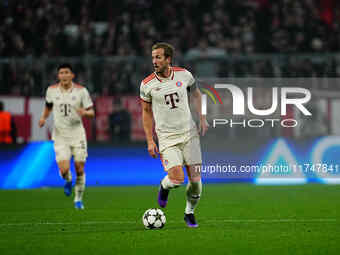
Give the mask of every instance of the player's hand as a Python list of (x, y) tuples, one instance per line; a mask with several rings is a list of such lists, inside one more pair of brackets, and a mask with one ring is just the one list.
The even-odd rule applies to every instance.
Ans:
[(199, 127), (199, 134), (203, 136), (204, 136), (207, 131), (209, 127), (209, 125), (205, 118), (201, 118), (200, 120)]
[(39, 123), (38, 123), (40, 128), (44, 126), (46, 121), (44, 118), (40, 118)]
[(159, 153), (158, 148), (154, 141), (150, 142), (148, 144), (148, 151), (151, 157), (156, 158), (157, 158), (157, 154)]
[(79, 108), (75, 111), (77, 111), (78, 115), (82, 117), (86, 115), (86, 110), (83, 108)]

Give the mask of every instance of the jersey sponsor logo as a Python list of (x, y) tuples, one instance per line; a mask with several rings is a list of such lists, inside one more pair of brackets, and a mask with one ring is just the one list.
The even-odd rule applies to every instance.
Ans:
[(177, 87), (180, 87), (184, 84), (180, 81), (177, 81), (176, 84)]
[(170, 110), (171, 109), (177, 108), (179, 107), (174, 104), (179, 102), (179, 96), (177, 92), (170, 94), (168, 94), (164, 95), (164, 98), (167, 105), (171, 104)]
[(155, 88), (155, 91), (160, 91), (161, 89), (162, 88), (159, 87)]
[(60, 111), (63, 115), (65, 117), (69, 116), (71, 113), (71, 105), (69, 104), (61, 104), (59, 105)]

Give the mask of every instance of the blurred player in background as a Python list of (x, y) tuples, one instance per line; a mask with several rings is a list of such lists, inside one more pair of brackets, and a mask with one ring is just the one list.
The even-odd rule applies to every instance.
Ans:
[[(170, 44), (164, 43), (158, 43), (152, 46), (152, 60), (154, 72), (142, 81), (140, 89), (140, 95), (142, 102), (143, 125), (146, 136), (149, 154), (155, 159), (160, 152), (160, 157), (165, 171), (168, 173), (161, 182), (158, 197), (158, 203), (163, 209), (167, 204), (169, 191), (180, 186), (184, 180), (183, 166), (185, 166), (189, 180), (186, 190), (187, 199), (184, 217), (186, 224), (190, 227), (198, 227), (194, 214), (194, 210), (198, 204), (202, 190), (202, 185), (200, 171), (200, 167), (202, 163), (199, 136), (200, 132), (203, 136), (208, 129), (208, 125), (205, 118), (201, 113), (201, 93), (196, 85), (195, 80), (190, 72), (183, 68), (171, 66), (174, 52), (174, 48)], [(199, 131), (193, 120), (190, 110), (188, 92), (195, 99), (194, 103), (195, 109), (199, 115)], [(159, 151), (153, 137), (153, 118), (155, 123), (155, 127), (159, 144)]]
[(57, 70), (59, 83), (48, 87), (46, 94), (46, 104), (39, 122), (39, 126), (43, 127), (51, 112), (53, 111), (54, 123), (52, 138), (54, 142), (54, 147), (56, 159), (61, 177), (65, 180), (64, 191), (66, 196), (72, 195), (72, 177), (70, 169), (70, 160), (73, 154), (75, 164), (76, 174), (74, 205), (76, 209), (84, 209), (82, 198), (85, 188), (85, 176), (84, 167), (87, 156), (87, 143), (85, 130), (82, 121), (82, 117), (94, 117), (93, 103), (86, 88), (80, 85), (73, 83), (74, 74), (70, 64), (61, 64)]
[(17, 131), (15, 123), (11, 113), (6, 111), (5, 112), (4, 104), (1, 100), (0, 102), (0, 144), (9, 144), (16, 143), (17, 133)]
[(131, 116), (129, 112), (124, 106), (120, 98), (115, 98), (112, 105), (113, 105), (113, 111), (109, 116), (109, 123), (111, 134), (111, 141), (114, 142), (122, 143), (126, 143), (130, 142), (131, 138)]

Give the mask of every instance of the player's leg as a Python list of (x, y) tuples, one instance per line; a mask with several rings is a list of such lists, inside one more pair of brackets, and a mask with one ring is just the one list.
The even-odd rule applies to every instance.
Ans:
[(70, 170), (70, 160), (61, 160), (57, 162), (59, 170), (60, 176), (66, 181), (72, 181), (72, 176)]
[(64, 188), (64, 192), (66, 196), (70, 196), (72, 193), (72, 175), (70, 169), (71, 148), (65, 143), (62, 141), (55, 140), (54, 144), (54, 148), (56, 156), (56, 160), (58, 165), (59, 171), (60, 176), (65, 180)]
[(161, 159), (164, 169), (168, 173), (162, 180), (160, 186), (158, 197), (158, 202), (161, 208), (166, 207), (168, 199), (169, 192), (170, 190), (179, 187), (183, 183), (184, 179), (184, 175), (182, 167), (183, 162), (183, 158), (180, 150), (177, 146), (173, 146), (166, 149), (161, 153)]
[(74, 199), (75, 207), (78, 209), (84, 209), (83, 202), (82, 202), (85, 189), (85, 181), (86, 183), (85, 177), (86, 179), (84, 170), (85, 162), (82, 162), (76, 161), (75, 164), (76, 173), (77, 177), (76, 176), (75, 191), (75, 195)]
[(179, 166), (172, 167), (172, 168), (168, 170), (168, 175), (165, 176), (162, 181), (162, 186), (166, 189), (170, 189), (179, 187), (183, 182), (184, 180), (184, 175), (183, 170), (181, 165), (177, 165)]
[(80, 141), (76, 141), (72, 147), (71, 146), (73, 157), (74, 155), (75, 166), (76, 172), (77, 178), (76, 176), (75, 191), (74, 204), (76, 209), (84, 209), (83, 202), (83, 197), (85, 190), (86, 177), (84, 168), (87, 156), (87, 147), (86, 140), (82, 140)]
[(59, 170), (60, 176), (65, 180), (64, 189), (64, 193), (66, 196), (70, 196), (72, 193), (72, 177), (70, 169), (70, 160), (62, 160), (57, 162)]
[(197, 206), (201, 196), (202, 190), (202, 184), (200, 172), (201, 166), (201, 164), (196, 164), (192, 165), (186, 166), (189, 181), (186, 188), (186, 198), (185, 219), (186, 222), (189, 227), (198, 227), (198, 225), (194, 216), (194, 211)]
[(183, 171), (182, 166), (174, 166), (168, 170), (168, 174), (162, 179), (160, 186), (158, 198), (158, 203), (162, 208), (166, 207), (168, 200), (169, 191), (172, 189), (179, 187), (183, 182), (184, 180), (184, 175)]
[(186, 188), (186, 202), (185, 215), (184, 219), (189, 227), (199, 227), (194, 216), (194, 211), (197, 206), (201, 196), (202, 191), (201, 170), (201, 166), (202, 162), (199, 138), (198, 137), (194, 137), (186, 143), (183, 149), (184, 160), (186, 164), (186, 168), (189, 181)]

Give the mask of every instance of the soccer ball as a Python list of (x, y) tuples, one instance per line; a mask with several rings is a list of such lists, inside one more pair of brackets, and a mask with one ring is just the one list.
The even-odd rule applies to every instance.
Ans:
[(159, 229), (163, 228), (166, 222), (166, 218), (164, 212), (161, 210), (157, 208), (153, 208), (146, 210), (142, 218), (143, 223), (146, 229)]

